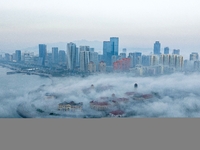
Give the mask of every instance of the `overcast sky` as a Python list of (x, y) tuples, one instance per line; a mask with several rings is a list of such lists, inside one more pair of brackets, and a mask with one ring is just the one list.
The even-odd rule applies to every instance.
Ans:
[(158, 39), (161, 43), (162, 47), (168, 46), (171, 48), (180, 49), (183, 51), (200, 51), (200, 0), (126, 0), (0, 0), (0, 39), (1, 51), (20, 49), (20, 48), (37, 45), (41, 43), (67, 42), (84, 39), (93, 41), (96, 40), (100, 41), (109, 40), (109, 37), (114, 36), (118, 36), (120, 40), (120, 46), (125, 47), (139, 47), (144, 48), (149, 47), (153, 47), (153, 43)]

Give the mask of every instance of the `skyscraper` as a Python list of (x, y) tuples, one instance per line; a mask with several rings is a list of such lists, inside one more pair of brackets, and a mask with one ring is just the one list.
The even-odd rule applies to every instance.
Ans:
[(126, 58), (126, 53), (120, 53), (121, 58)]
[(164, 50), (164, 54), (169, 54), (169, 47), (165, 47)]
[(170, 55), (168, 54), (164, 54), (163, 57), (163, 65), (165, 66), (169, 66), (169, 59)]
[(16, 62), (20, 62), (21, 60), (21, 50), (16, 50), (15, 53)]
[(150, 64), (151, 66), (155, 66), (159, 64), (159, 57), (156, 55), (151, 55), (150, 60)]
[(54, 64), (58, 64), (58, 47), (52, 47), (52, 61)]
[(88, 70), (88, 65), (90, 61), (90, 52), (88, 51), (80, 51), (80, 71), (87, 72)]
[(151, 56), (152, 55), (142, 55), (142, 65), (145, 66), (150, 66), (150, 62), (151, 58), (150, 60)]
[(117, 37), (110, 37), (110, 41), (104, 41), (103, 44), (103, 54), (105, 62), (106, 62), (107, 66), (111, 66), (112, 56), (114, 55), (118, 56), (119, 42), (119, 38)]
[(60, 50), (59, 53), (59, 63), (63, 64), (66, 63), (66, 54), (64, 50)]
[(132, 56), (131, 64), (132, 62), (131, 67), (136, 67), (136, 65), (138, 65), (142, 63), (142, 53), (140, 52), (136, 52), (134, 53), (129, 53), (129, 56)]
[(99, 65), (98, 57), (98, 53), (96, 52), (91, 52), (90, 50), (90, 60), (88, 60), (94, 62), (94, 65), (95, 63), (97, 70), (98, 68), (98, 63)]
[(123, 48), (122, 51), (124, 53), (126, 53), (127, 49), (125, 48)]
[(67, 68), (71, 70), (75, 69), (76, 65), (76, 58), (77, 56), (75, 55), (79, 55), (77, 53), (76, 46), (77, 45), (71, 42), (67, 44)]
[(90, 47), (88, 46), (80, 46), (80, 51), (90, 51)]
[(111, 48), (111, 42), (109, 41), (104, 41), (103, 44), (103, 59), (106, 63), (107, 65), (110, 64), (111, 64), (111, 55), (112, 57)]
[(176, 70), (181, 71), (183, 67), (183, 56), (179, 55), (178, 54), (175, 58), (175, 66)]
[(42, 64), (40, 64), (44, 66), (45, 64), (46, 57), (47, 53), (47, 46), (44, 44), (39, 44), (39, 56), (42, 60)]
[(110, 37), (111, 47), (112, 55), (116, 55), (117, 56), (118, 55), (119, 47), (119, 38), (117, 37)]
[(160, 49), (161, 45), (159, 41), (156, 41), (154, 44), (154, 54), (159, 55), (160, 53)]

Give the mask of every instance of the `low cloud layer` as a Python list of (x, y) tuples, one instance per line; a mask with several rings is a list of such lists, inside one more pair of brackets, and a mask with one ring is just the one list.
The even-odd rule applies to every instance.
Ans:
[[(150, 100), (139, 101), (130, 99), (130, 103), (121, 106), (126, 113), (126, 117), (191, 117), (200, 117), (200, 91), (199, 93), (200, 85), (199, 74), (195, 74), (186, 75), (182, 73), (175, 74), (157, 77), (134, 77), (129, 74), (119, 73), (115, 74), (102, 74), (95, 76), (91, 76), (83, 78), (79, 77), (47, 78), (43, 78), (36, 76), (30, 76), (24, 75), (22, 82), (13, 80), (13, 87), (15, 88), (1, 90), (0, 96), (1, 100), (0, 105), (0, 118), (16, 118), (21, 117), (17, 112), (18, 104), (25, 104), (26, 109), (30, 116), (43, 118), (52, 116), (38, 115), (33, 113), (33, 106), (48, 112), (58, 112), (57, 108), (59, 103), (66, 101), (83, 102), (83, 109), (88, 114), (100, 114), (100, 113), (89, 108), (89, 102), (92, 100), (96, 100), (102, 97), (110, 97), (114, 93), (116, 97), (122, 98), (126, 97), (125, 92), (134, 92), (134, 84), (137, 83), (138, 87), (137, 92), (145, 94), (153, 92), (159, 93), (160, 98), (156, 97)], [(93, 90), (86, 94), (83, 90), (89, 88), (93, 84), (95, 88), (111, 85), (113, 87), (104, 91), (99, 91)], [(56, 99), (46, 98), (44, 94), (49, 93), (56, 95)], [(56, 117), (66, 117), (65, 112), (62, 112), (63, 115)], [(21, 77), (17, 75), (19, 79)]]

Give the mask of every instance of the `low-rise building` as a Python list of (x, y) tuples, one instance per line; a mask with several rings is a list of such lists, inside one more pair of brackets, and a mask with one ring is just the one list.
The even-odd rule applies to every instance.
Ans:
[(90, 103), (90, 107), (93, 109), (100, 111), (104, 111), (108, 109), (109, 109), (110, 104), (108, 102), (104, 101), (100, 102), (96, 101), (91, 101)]
[(56, 99), (58, 97), (55, 95), (50, 93), (46, 93), (45, 95), (45, 99)]
[(69, 111), (73, 111), (80, 110), (81, 112), (83, 104), (82, 102), (76, 103), (73, 101), (69, 102), (64, 102), (59, 104), (58, 106), (58, 110)]
[(128, 98), (115, 98), (111, 101), (115, 104), (125, 103), (129, 102), (129, 99)]
[(109, 113), (110, 117), (124, 117), (125, 116), (125, 112), (121, 110), (114, 110), (116, 111), (112, 111)]

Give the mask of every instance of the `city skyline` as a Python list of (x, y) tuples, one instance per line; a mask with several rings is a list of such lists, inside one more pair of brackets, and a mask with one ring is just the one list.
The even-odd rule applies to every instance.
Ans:
[(12, 0), (2, 1), (0, 3), (0, 14), (1, 18), (0, 29), (1, 36), (0, 41), (1, 47), (0, 51), (10, 51), (14, 49), (21, 49), (37, 45), (39, 43), (67, 42), (84, 39), (91, 41), (104, 41), (107, 37), (114, 36), (120, 37), (120, 42), (119, 49), (126, 47), (127, 49), (132, 47), (151, 48), (153, 49), (152, 43), (157, 40), (161, 41), (163, 47), (161, 48), (167, 47), (181, 50), (182, 52), (187, 51), (193, 51), (200, 52), (200, 45), (199, 41), (200, 37), (198, 28), (200, 24), (199, 18), (200, 16), (200, 11), (198, 7), (200, 2), (196, 0), (186, 1), (187, 0), (182, 1), (178, 0), (174, 1), (160, 1), (156, 0), (150, 1), (145, 0), (139, 1), (132, 1), (128, 0), (122, 1), (117, 0), (117, 1), (110, 0), (104, 1), (95, 1), (87, 0), (83, 2), (75, 0), (73, 1), (65, 1), (61, 0), (55, 1), (31, 1), (31, 6), (29, 0), (20, 0), (17, 2)]

